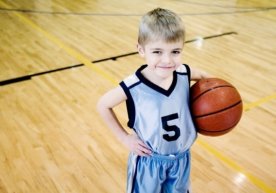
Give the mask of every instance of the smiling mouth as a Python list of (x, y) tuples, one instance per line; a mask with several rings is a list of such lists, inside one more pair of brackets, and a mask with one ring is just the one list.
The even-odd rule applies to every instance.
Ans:
[(174, 66), (158, 66), (158, 68), (165, 69), (174, 69), (176, 67)]

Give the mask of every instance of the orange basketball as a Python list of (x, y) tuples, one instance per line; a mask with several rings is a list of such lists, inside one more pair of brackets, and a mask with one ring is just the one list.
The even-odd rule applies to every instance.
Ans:
[(225, 134), (232, 130), (236, 126), (240, 119), (242, 114), (242, 101), (239, 93), (235, 87), (226, 81), (221, 79), (215, 78), (211, 78), (207, 79), (203, 79), (195, 83), (191, 88), (191, 110), (195, 126), (200, 134), (211, 136), (217, 136)]

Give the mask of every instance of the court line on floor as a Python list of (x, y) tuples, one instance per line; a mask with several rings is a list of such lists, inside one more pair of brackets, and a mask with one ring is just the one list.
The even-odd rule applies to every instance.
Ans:
[[(118, 83), (118, 81), (116, 80), (108, 74), (103, 70), (95, 65), (91, 64), (90, 60), (88, 59), (83, 55), (74, 49), (69, 46), (65, 45), (61, 40), (56, 37), (40, 27), (32, 21), (25, 16), (22, 15), (22, 14), (15, 12), (12, 13), (17, 16), (22, 22), (30, 26), (34, 29), (40, 32), (51, 41), (57, 45), (61, 48), (65, 50), (67, 53), (75, 58), (80, 61), (87, 66), (91, 68), (96, 72), (97, 72), (107, 79), (113, 83)], [(6, 3), (0, 1), (0, 4), (4, 5), (5, 7), (10, 8)]]
[(60, 68), (58, 68), (51, 70), (35, 73), (22, 76), (21, 76), (14, 78), (9, 79), (0, 81), (0, 86), (3, 86), (16, 83), (24, 81), (31, 80), (32, 78), (33, 77), (42, 75), (51, 73), (65, 70), (79, 67), (84, 66), (84, 64), (78, 64), (76, 65), (68, 66)]
[[(138, 54), (137, 50), (136, 52), (132, 52), (124, 54), (119, 55), (106, 58), (96, 60), (92, 61), (92, 63), (96, 63), (105, 61), (110, 60), (115, 60), (119, 58), (128, 56)], [(228, 35), (236, 35), (239, 33), (232, 31), (228, 32), (227, 32), (214, 35), (202, 37), (200, 37), (204, 40), (220, 37)], [(184, 42), (185, 44), (195, 42), (199, 40), (198, 38), (195, 39), (187, 40)]]
[[(73, 65), (46, 71), (30, 74), (13, 78), (12, 78), (5, 80), (1, 80), (0, 82), (0, 86), (3, 86), (20, 82), (30, 80), (32, 79), (32, 77), (46, 74), (55, 72), (69, 69), (79, 67), (84, 66), (84, 64), (75, 64), (77, 65)], [(91, 63), (96, 63), (103, 62), (109, 60), (117, 60), (118, 58), (125, 57), (132, 55), (138, 54), (138, 52), (132, 52), (124, 54), (123, 54), (106, 58), (91, 61)], [(206, 40), (209, 39), (220, 37), (227, 35), (233, 35), (233, 34), (237, 35), (239, 33), (235, 32), (226, 32), (224, 33), (208, 36), (201, 38)], [(193, 39), (185, 41), (185, 43), (191, 43), (196, 41), (199, 39)]]
[[(44, 30), (34, 23), (31, 20), (24, 16), (18, 13), (13, 13), (18, 17), (26, 24), (27, 24), (40, 32), (51, 41), (56, 44), (63, 49), (69, 54), (79, 60), (92, 69), (114, 84), (117, 85), (117, 81), (103, 70), (96, 66), (92, 64), (91, 63), (87, 58), (77, 51), (71, 48), (66, 45), (60, 40), (48, 32)], [(206, 149), (214, 155), (220, 160), (224, 163), (232, 168), (248, 177), (249, 181), (250, 181), (255, 185), (267, 193), (275, 193), (275, 191), (261, 180), (254, 176), (248, 173), (237, 164), (229, 158), (228, 158), (205, 142), (204, 143), (201, 139), (199, 144), (202, 144), (202, 147), (206, 147)], [(1, 3), (7, 7), (9, 7), (8, 5), (3, 2), (0, 2), (1, 5)]]
[(274, 94), (269, 95), (258, 100), (254, 102), (249, 103), (244, 105), (244, 111), (248, 111), (255, 107), (259, 106), (264, 103), (268, 102), (274, 99), (276, 99), (276, 93), (272, 93)]
[[(269, 186), (261, 180), (248, 172), (240, 166), (235, 162), (224, 155), (209, 144), (205, 142), (201, 139), (197, 139), (197, 143), (204, 149), (206, 150), (212, 154), (220, 160), (231, 168), (241, 173), (245, 176), (255, 185), (261, 189), (266, 193), (276, 193), (276, 190)], [(245, 104), (244, 105), (243, 109), (244, 111), (248, 111), (263, 104), (271, 101), (275, 99), (276, 99), (276, 93), (273, 93), (273, 94), (266, 96), (254, 102), (249, 103)]]
[(234, 170), (237, 171), (247, 177), (249, 181), (251, 181), (254, 185), (258, 187), (266, 193), (276, 193), (276, 190), (269, 186), (264, 182), (250, 173), (242, 167), (240, 166), (235, 162), (231, 160), (231, 159), (224, 155), (213, 147), (207, 143), (200, 139), (197, 139), (197, 143), (203, 148), (212, 154), (224, 163)]

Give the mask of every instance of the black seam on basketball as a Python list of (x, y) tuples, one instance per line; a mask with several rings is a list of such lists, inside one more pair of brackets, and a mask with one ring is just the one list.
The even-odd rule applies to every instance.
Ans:
[(201, 96), (212, 90), (219, 89), (217, 88), (228, 87), (236, 89), (232, 86), (228, 85), (219, 85), (221, 86), (217, 86), (209, 89), (203, 92), (195, 98), (193, 100), (192, 98), (192, 103), (193, 103)]
[(206, 114), (195, 116), (193, 117), (195, 118), (199, 118), (209, 116), (214, 114), (219, 113), (231, 108), (235, 107), (235, 106), (240, 104), (242, 101), (241, 100), (236, 103), (234, 103), (234, 104), (222, 109), (221, 110)]
[(228, 130), (231, 130), (235, 125), (234, 123), (232, 126), (226, 129), (220, 130), (216, 130), (218, 131), (214, 130), (214, 131), (210, 130), (206, 130), (201, 128), (197, 128), (197, 131), (200, 132), (202, 131), (208, 133), (217, 133), (224, 132)]
[(211, 133), (219, 133), (227, 131), (233, 129), (233, 128), (236, 124), (236, 123), (226, 129), (221, 130), (217, 130), (211, 131), (213, 130), (206, 130), (198, 127), (195, 129), (199, 132), (204, 131), (202, 132)]

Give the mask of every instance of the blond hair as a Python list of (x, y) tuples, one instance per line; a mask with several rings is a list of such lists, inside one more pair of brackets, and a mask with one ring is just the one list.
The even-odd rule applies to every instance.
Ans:
[(160, 40), (160, 39), (166, 42), (170, 42), (183, 41), (184, 44), (185, 34), (185, 30), (184, 25), (180, 17), (175, 13), (169, 10), (160, 8), (155, 8), (157, 9), (152, 10), (142, 17), (139, 28), (138, 41), (139, 44), (143, 46), (144, 45), (150, 41)]

